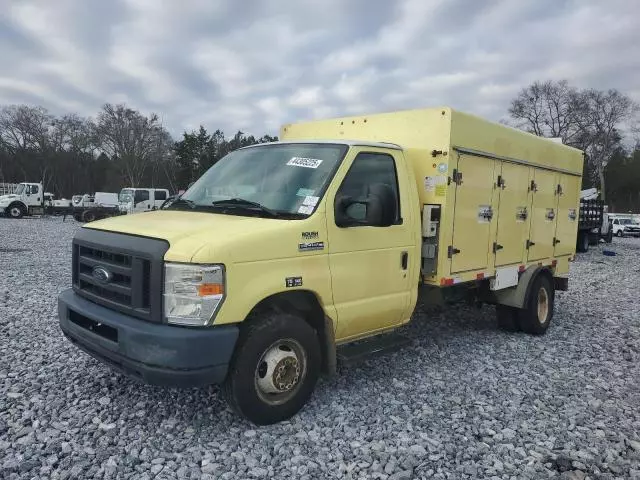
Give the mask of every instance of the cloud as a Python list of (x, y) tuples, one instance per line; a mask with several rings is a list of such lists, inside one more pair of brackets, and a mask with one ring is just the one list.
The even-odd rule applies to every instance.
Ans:
[(175, 136), (200, 124), (232, 134), (236, 129), (257, 135), (277, 133), (280, 124), (303, 119), (437, 105), (448, 105), (495, 120), (505, 119), (509, 101), (521, 88), (538, 79), (566, 79), (578, 87), (618, 88), (640, 102), (640, 57), (636, 52), (640, 39), (638, 3), (625, 0), (523, 0), (516, 2), (505, 0), (399, 0), (393, 3), (376, 0), (281, 2), (277, 0), (245, 0), (241, 2), (126, 0), (93, 3), (83, 0), (0, 0), (0, 104), (27, 102), (43, 105), (54, 113), (74, 112), (93, 117), (104, 102), (123, 102), (146, 113), (157, 112)]

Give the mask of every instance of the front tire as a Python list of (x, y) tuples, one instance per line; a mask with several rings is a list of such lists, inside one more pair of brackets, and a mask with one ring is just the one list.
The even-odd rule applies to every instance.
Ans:
[(222, 389), (224, 395), (231, 408), (250, 421), (258, 425), (268, 425), (288, 419), (297, 413), (304, 405), (311, 395), (320, 374), (321, 356), (318, 334), (302, 317), (284, 313), (267, 312), (252, 317), (243, 325), (231, 364), (229, 372)]
[(15, 219), (19, 219), (23, 217), (25, 213), (24, 208), (19, 204), (13, 204), (8, 207), (7, 211), (9, 217)]
[(616, 234), (617, 237), (622, 238), (623, 236), (623, 232), (622, 230), (618, 230), (618, 232)]
[(552, 283), (548, 276), (544, 274), (539, 274), (535, 279), (533, 283), (524, 309), (519, 310), (518, 317), (520, 327), (524, 332), (535, 335), (543, 335), (547, 330), (553, 317), (554, 305), (554, 291)]

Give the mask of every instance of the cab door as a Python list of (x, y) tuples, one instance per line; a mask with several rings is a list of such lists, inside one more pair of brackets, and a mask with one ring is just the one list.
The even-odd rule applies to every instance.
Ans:
[(150, 191), (146, 189), (136, 189), (134, 195), (134, 212), (140, 212), (152, 209), (151, 208), (151, 202)]
[[(409, 188), (416, 188), (409, 184), (408, 174), (400, 151), (373, 148), (369, 149), (353, 147), (327, 193), (327, 215), (328, 249), (334, 305), (338, 315), (337, 339), (353, 338), (400, 324), (406, 318), (412, 289), (417, 287), (418, 271), (412, 271), (417, 262), (417, 229), (409, 200)], [(367, 198), (370, 187), (375, 184), (384, 184), (391, 188), (397, 205), (397, 214), (393, 224), (386, 227), (360, 225), (345, 227), (336, 226), (335, 204), (345, 198)], [(354, 218), (364, 219), (364, 213), (355, 208), (349, 215)]]

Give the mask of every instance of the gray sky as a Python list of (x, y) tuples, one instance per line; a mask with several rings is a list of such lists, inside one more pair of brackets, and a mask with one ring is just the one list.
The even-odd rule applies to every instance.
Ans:
[(0, 0), (0, 104), (25, 103), (42, 105), (57, 114), (71, 112), (93, 117), (104, 102), (124, 103), (145, 113), (156, 111), (174, 135), (202, 124), (211, 129), (222, 128), (228, 135), (239, 129), (256, 135), (275, 134), (282, 123), (303, 119), (442, 105), (447, 105), (495, 120), (505, 118), (509, 101), (521, 88), (536, 80), (565, 78), (578, 87), (617, 88), (640, 102), (640, 0), (324, 0), (320, 1), (226, 0)]

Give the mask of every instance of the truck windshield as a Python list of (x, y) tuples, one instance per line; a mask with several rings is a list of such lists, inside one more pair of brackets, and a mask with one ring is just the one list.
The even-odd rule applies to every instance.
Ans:
[(251, 147), (234, 151), (227, 155), (215, 164), (180, 197), (170, 208), (210, 209), (216, 212), (239, 214), (286, 214), (289, 218), (305, 217), (312, 213), (323, 194), (335, 171), (347, 151), (348, 146), (337, 144), (280, 144), (276, 143)]
[(16, 195), (21, 195), (23, 194), (25, 189), (25, 185), (23, 184), (19, 184), (15, 192)]
[(120, 193), (119, 192), (118, 201), (121, 203), (127, 203), (132, 201), (133, 197), (133, 190), (129, 189), (122, 189)]

